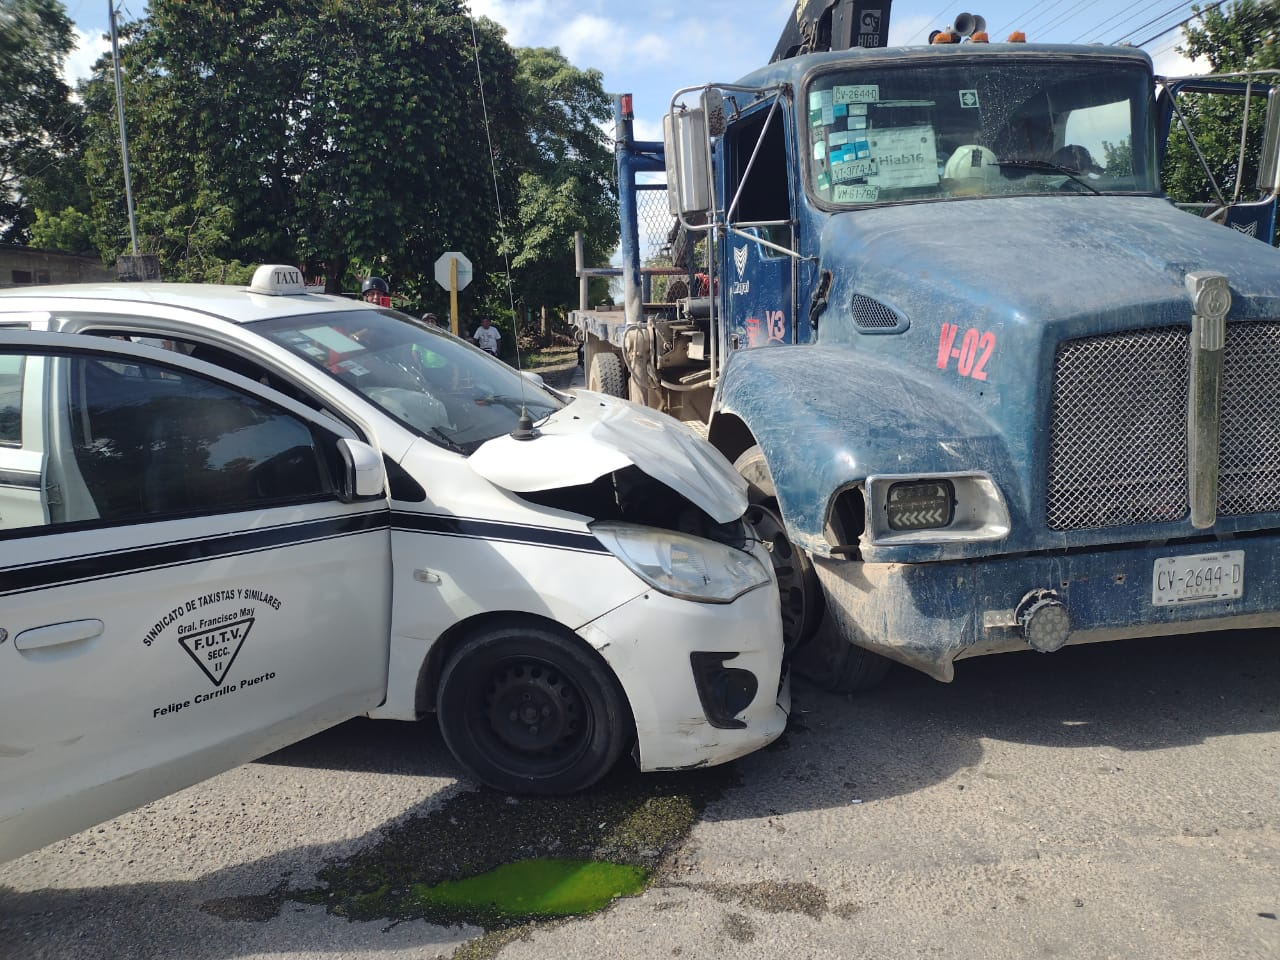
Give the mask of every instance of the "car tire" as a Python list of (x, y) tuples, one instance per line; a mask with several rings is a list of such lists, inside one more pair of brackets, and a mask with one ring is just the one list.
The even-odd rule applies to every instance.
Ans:
[(619, 398), (627, 398), (626, 374), (621, 357), (614, 353), (603, 351), (595, 353), (591, 360), (591, 364), (588, 376), (588, 390)]
[(509, 793), (566, 794), (589, 788), (612, 768), (634, 735), (634, 723), (618, 682), (601, 656), (581, 642), (541, 625), (514, 624), (486, 630), (466, 640), (450, 657), (440, 676), (437, 701), (438, 721), (446, 744), (459, 763), (478, 781), (494, 789)]
[(734, 463), (734, 468), (747, 483), (749, 504), (747, 518), (769, 553), (777, 580), (783, 624), (785, 650), (790, 654), (811, 637), (821, 621), (824, 608), (824, 599), (811, 561), (804, 551), (794, 546), (787, 535), (782, 520), (773, 480), (761, 448), (757, 444), (744, 451)]

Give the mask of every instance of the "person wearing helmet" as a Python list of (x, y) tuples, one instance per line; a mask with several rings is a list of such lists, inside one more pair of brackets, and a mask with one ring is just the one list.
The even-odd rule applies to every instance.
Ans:
[(423, 313), (422, 320), (423, 322), (431, 326), (440, 327), (441, 325), (437, 315), (431, 312)]
[(391, 306), (389, 285), (382, 277), (370, 276), (363, 281), (361, 289), (361, 297), (365, 302), (381, 306)]

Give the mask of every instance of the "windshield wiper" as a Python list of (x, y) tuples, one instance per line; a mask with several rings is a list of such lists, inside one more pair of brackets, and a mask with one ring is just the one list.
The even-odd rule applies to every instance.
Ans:
[(1039, 159), (1012, 159), (996, 161), (996, 165), (1002, 169), (1006, 167), (1063, 174), (1095, 195), (1101, 195), (1101, 192), (1081, 177), (1081, 171), (1051, 161)]
[(455, 452), (462, 453), (466, 453), (465, 448), (446, 434), (437, 426), (433, 426), (428, 429), (428, 433), (439, 441), (449, 449)]

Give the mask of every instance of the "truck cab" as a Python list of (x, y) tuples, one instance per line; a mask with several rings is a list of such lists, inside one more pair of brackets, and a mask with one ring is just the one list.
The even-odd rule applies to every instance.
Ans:
[[(1160, 190), (1155, 76), (1148, 55), (1132, 48), (1027, 44), (1016, 41), (823, 51), (780, 59), (733, 83), (687, 88), (673, 96), (664, 141), (674, 269), (684, 264), (706, 292), (659, 305), (642, 294), (654, 281), (624, 257), (626, 328), (621, 339), (633, 396), (708, 425), (709, 437), (751, 483), (761, 537), (772, 545), (788, 639), (806, 672), (835, 689), (853, 689), (876, 681), (887, 657), (946, 681), (965, 657), (1030, 648), (1049, 653), (1069, 643), (1280, 623), (1280, 595), (1271, 587), (1280, 515), (1279, 418), (1280, 264), (1268, 246), (1176, 208)], [(624, 140), (619, 153), (655, 153)]]

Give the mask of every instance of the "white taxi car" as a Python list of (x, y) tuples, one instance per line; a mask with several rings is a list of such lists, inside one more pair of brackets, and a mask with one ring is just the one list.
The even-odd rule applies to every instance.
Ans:
[(0, 291), (0, 859), (10, 858), (358, 714), (407, 720), (435, 712), (449, 750), (478, 781), (509, 791), (562, 792), (589, 787), (630, 747), (643, 770), (678, 769), (727, 761), (772, 741), (787, 722), (779, 603), (768, 557), (741, 521), (747, 503), (742, 482), (711, 447), (671, 419), (619, 400), (584, 392), (574, 399), (551, 391), (459, 339), (391, 310), (305, 292), (296, 269), (264, 266), (249, 287), (114, 283)]

